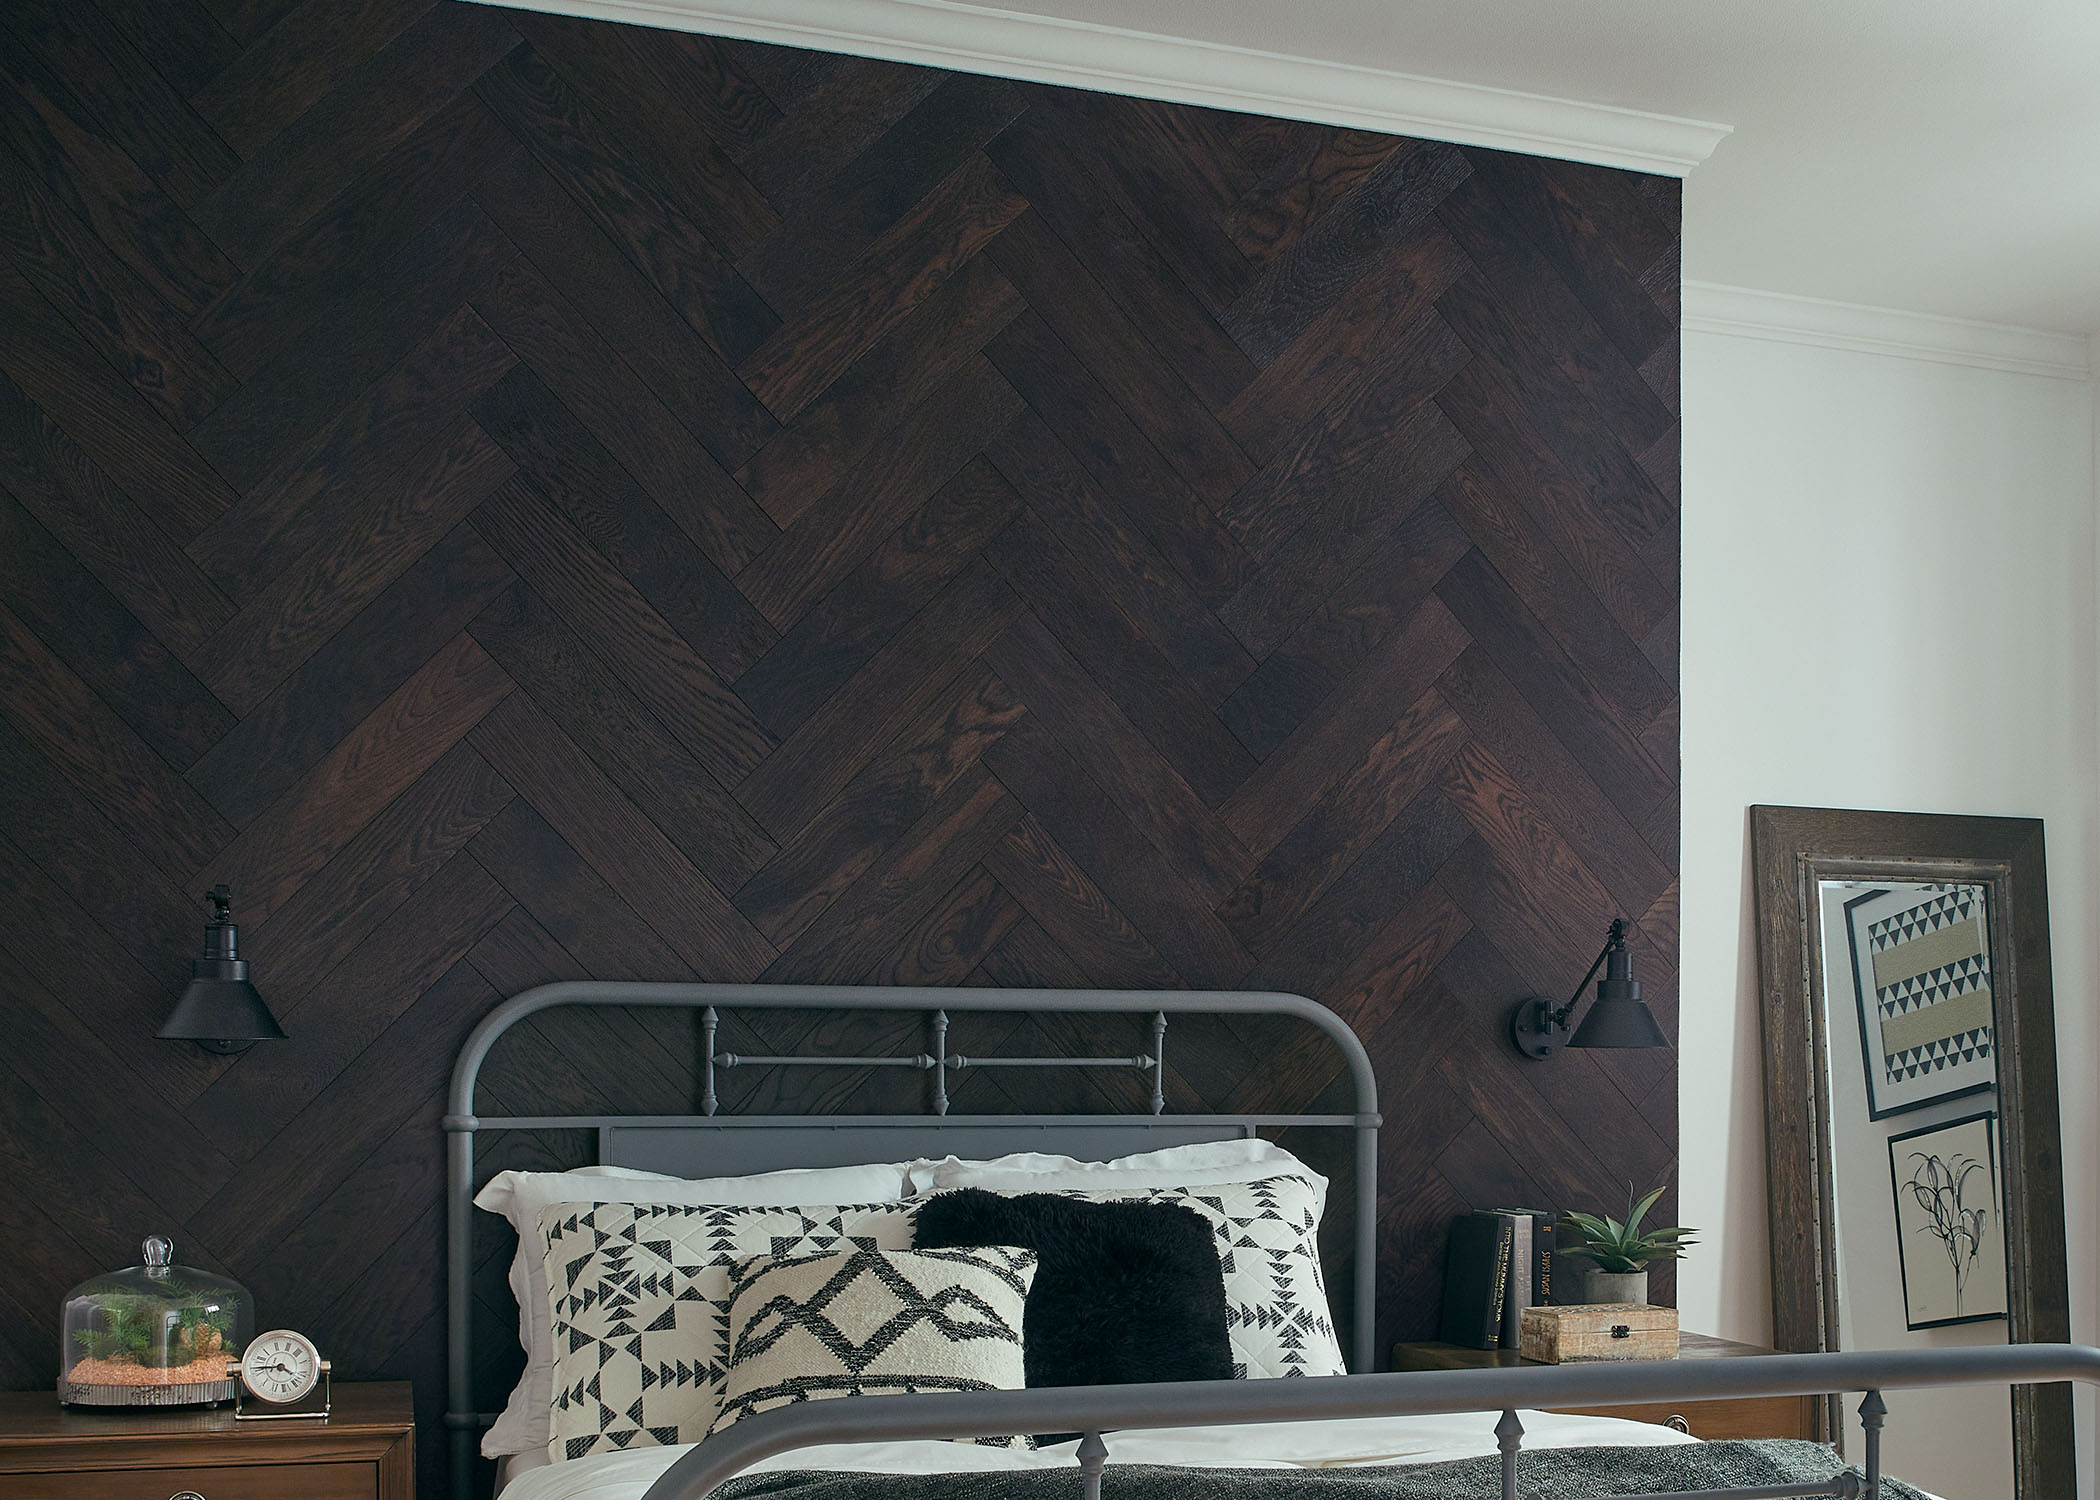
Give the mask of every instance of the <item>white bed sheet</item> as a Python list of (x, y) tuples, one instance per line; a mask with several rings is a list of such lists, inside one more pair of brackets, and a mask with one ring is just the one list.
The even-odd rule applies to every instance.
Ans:
[[(1498, 1451), (1493, 1429), (1498, 1413), (1460, 1414), (1127, 1431), (1109, 1435), (1110, 1464), (1158, 1463), (1200, 1467), (1328, 1467), (1369, 1464), (1408, 1464), (1491, 1456)], [(959, 1473), (1076, 1467), (1073, 1442), (1026, 1453), (935, 1440), (811, 1447), (760, 1462), (749, 1471), (820, 1469), (886, 1473)], [(690, 1446), (677, 1446), (592, 1456), (517, 1473), (503, 1489), (502, 1500), (634, 1500)], [(1611, 1445), (1662, 1446), (1697, 1441), (1670, 1429), (1620, 1419), (1522, 1411), (1526, 1448)]]

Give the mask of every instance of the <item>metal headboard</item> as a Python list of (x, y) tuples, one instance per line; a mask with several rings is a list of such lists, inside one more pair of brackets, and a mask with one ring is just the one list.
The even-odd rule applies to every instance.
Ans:
[[(503, 1002), (478, 1024), (457, 1055), (443, 1128), (447, 1135), (448, 1430), (451, 1444), (452, 1494), (469, 1495), (477, 1434), (494, 1416), (475, 1412), (472, 1390), (472, 1199), (475, 1189), (474, 1136), (481, 1131), (594, 1131), (601, 1162), (693, 1175), (729, 1175), (778, 1167), (854, 1165), (926, 1155), (994, 1156), (1019, 1149), (1044, 1149), (1093, 1160), (1153, 1147), (1255, 1134), (1260, 1128), (1333, 1127), (1354, 1132), (1353, 1316), (1349, 1366), (1360, 1374), (1375, 1368), (1374, 1346), (1379, 1113), (1373, 1068), (1360, 1040), (1337, 1014), (1307, 997), (1279, 993), (804, 986), (579, 981), (542, 985)], [(674, 1116), (619, 1114), (476, 1117), (473, 1097), (481, 1068), (495, 1042), (519, 1020), (562, 1007), (678, 1008), (701, 1012), (704, 1057), (700, 1113)], [(1350, 1114), (1167, 1114), (1163, 1087), (1169, 1015), (1276, 1015), (1295, 1018), (1326, 1032), (1347, 1065), (1355, 1096)], [(931, 1108), (915, 1115), (718, 1115), (717, 1070), (743, 1066), (906, 1067), (932, 1073)], [(718, 1012), (764, 1009), (888, 1011), (925, 1014), (931, 1025), (935, 1051), (897, 1056), (753, 1056), (716, 1052)], [(954, 1115), (947, 1113), (949, 1074), (986, 1066), (1021, 1068), (1075, 1067), (1141, 1069), (1153, 1074), (1148, 1114)], [(1124, 1013), (1152, 1017), (1150, 1053), (1117, 1057), (984, 1057), (953, 1054), (946, 1047), (950, 1012)]]

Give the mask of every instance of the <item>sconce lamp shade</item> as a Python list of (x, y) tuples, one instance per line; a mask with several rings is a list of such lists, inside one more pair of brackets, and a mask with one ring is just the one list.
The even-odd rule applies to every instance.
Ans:
[(249, 963), (238, 956), (238, 933), (230, 915), (230, 890), (223, 883), (209, 892), (214, 911), (206, 929), (203, 955), (192, 961), (192, 978), (158, 1035), (162, 1038), (193, 1041), (223, 1055), (241, 1051), (256, 1041), (284, 1039), (285, 1034), (249, 979)]
[[(1534, 998), (1520, 1003), (1510, 1017), (1510, 1038), (1519, 1051), (1535, 1059), (1549, 1058), (1565, 1046), (1588, 1048), (1646, 1048), (1667, 1046), (1669, 1041), (1641, 996), (1640, 984), (1633, 979), (1631, 957), (1625, 941), (1626, 924), (1621, 918), (1613, 922), (1604, 948), (1567, 1003), (1556, 1008), (1548, 998)], [(1571, 1036), (1567, 1026), (1589, 981), (1602, 968), (1605, 977), (1598, 981), (1596, 1000)]]
[(1596, 1000), (1566, 1045), (1579, 1048), (1646, 1048), (1667, 1046), (1667, 1039), (1641, 995), (1640, 984), (1631, 977), (1631, 957), (1622, 943), (1608, 953), (1605, 977), (1598, 983)]

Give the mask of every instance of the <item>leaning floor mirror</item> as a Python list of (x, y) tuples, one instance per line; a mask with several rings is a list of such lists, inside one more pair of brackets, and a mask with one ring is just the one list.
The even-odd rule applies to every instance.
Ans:
[[(2043, 832), (2040, 820), (1764, 806), (1750, 809), (1762, 1000), (1775, 1344), (1785, 1350), (1918, 1348), (2068, 1340), (2066, 1247)], [(1945, 1500), (2072, 1500), (2077, 1477), (2069, 1387), (2049, 1386), (2003, 1394), (1978, 1388), (1907, 1392), (1891, 1401), (1885, 1451), (1892, 1467), (1933, 1475)]]

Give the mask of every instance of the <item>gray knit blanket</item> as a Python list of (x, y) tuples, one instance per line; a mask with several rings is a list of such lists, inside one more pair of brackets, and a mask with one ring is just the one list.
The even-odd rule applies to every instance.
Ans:
[[(1527, 1450), (1519, 1458), (1519, 1491), (1525, 1500), (1608, 1500), (1617, 1496), (1814, 1483), (1845, 1473), (1845, 1466), (1827, 1446), (1800, 1440), (1765, 1439), (1649, 1447), (1593, 1447)], [(1311, 1470), (1186, 1468), (1111, 1464), (1104, 1477), (1103, 1500), (1501, 1500), (1499, 1460), (1490, 1458), (1428, 1464)], [(1074, 1500), (1080, 1491), (1077, 1468), (964, 1474), (908, 1475), (789, 1470), (738, 1477), (717, 1492), (717, 1500)], [(1917, 1489), (1884, 1477), (1883, 1500), (1927, 1500)]]

